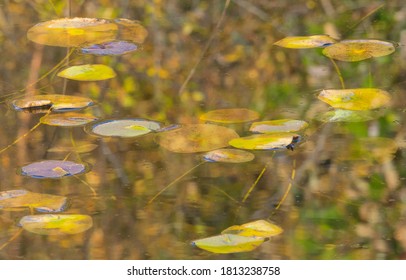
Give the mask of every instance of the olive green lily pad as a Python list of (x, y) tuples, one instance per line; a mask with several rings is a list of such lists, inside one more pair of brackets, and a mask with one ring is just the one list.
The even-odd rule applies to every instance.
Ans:
[(34, 209), (39, 212), (61, 212), (66, 208), (67, 204), (67, 198), (63, 196), (54, 195), (38, 193), (31, 192), (24, 190), (18, 189), (20, 190), (12, 190), (0, 192), (0, 210), (7, 210), (19, 208), (29, 208)]
[(362, 122), (372, 120), (377, 118), (380, 117), (380, 113), (375, 111), (369, 111), (367, 110), (363, 111), (359, 111), (339, 109), (334, 109), (336, 110), (329, 111), (324, 113), (317, 116), (316, 119), (323, 122)]
[(61, 235), (76, 234), (81, 233), (88, 230), (93, 226), (93, 222), (92, 217), (87, 215), (73, 214), (46, 214), (42, 215), (33, 215), (25, 216), (19, 221), (19, 225), (29, 232), (42, 235)]
[(143, 119), (113, 119), (111, 120), (104, 120), (94, 123), (93, 123), (85, 128), (88, 133), (96, 136), (105, 137), (117, 137), (128, 138), (141, 136), (157, 130), (161, 127), (159, 122)]
[(284, 38), (274, 43), (274, 45), (275, 45), (286, 48), (303, 49), (309, 48), (324, 47), (336, 43), (336, 40), (327, 35), (313, 35), (311, 36), (293, 36)]
[(242, 108), (229, 108), (225, 109), (221, 109), (210, 111), (200, 116), (201, 121), (205, 121), (219, 123), (240, 123), (249, 122), (255, 120), (259, 118), (259, 113), (248, 109)]
[(254, 122), (251, 126), (249, 130), (250, 131), (256, 133), (269, 133), (290, 132), (294, 132), (303, 130), (308, 127), (308, 123), (304, 121), (300, 120), (286, 119), (280, 119), (278, 120), (264, 121), (258, 122)]
[(34, 178), (44, 179), (45, 178), (60, 178), (64, 177), (71, 176), (83, 173), (87, 171), (87, 167), (85, 164), (72, 162), (73, 161), (51, 160), (44, 160), (29, 164), (24, 166), (19, 170), (23, 176), (28, 176)]
[(374, 109), (388, 105), (391, 99), (389, 93), (383, 90), (374, 88), (359, 88), (355, 89), (336, 89), (322, 90), (318, 96), (319, 99), (324, 102), (335, 108), (339, 108), (349, 110), (369, 110)]
[(98, 81), (110, 79), (115, 77), (116, 75), (115, 71), (111, 67), (101, 64), (88, 64), (82, 65), (72, 66), (58, 73), (57, 76), (69, 79), (80, 81)]
[(259, 220), (240, 225), (235, 225), (230, 227), (226, 229), (221, 232), (223, 234), (233, 234), (242, 236), (263, 237), (269, 237), (281, 234), (284, 230), (282, 228), (276, 225), (265, 220)]
[(35, 43), (52, 46), (67, 47), (78, 47), (84, 44), (95, 44), (107, 42), (114, 40), (116, 38), (118, 31), (118, 25), (108, 20), (92, 18), (81, 18), (77, 17), (75, 18), (63, 18), (39, 23), (29, 29), (27, 33), (27, 38)]
[(241, 149), (256, 150), (270, 150), (289, 149), (293, 150), (294, 146), (300, 141), (300, 136), (296, 134), (288, 133), (274, 133), (270, 134), (260, 134), (249, 136), (232, 139), (229, 143), (233, 147)]
[(245, 252), (251, 251), (255, 249), (263, 243), (266, 239), (262, 237), (250, 236), (252, 237), (230, 234), (223, 234), (219, 235), (200, 239), (192, 241), (192, 245), (199, 247), (199, 248), (210, 252), (222, 254)]
[(170, 151), (180, 153), (188, 153), (205, 152), (221, 148), (228, 146), (228, 142), (232, 139), (239, 137), (237, 133), (232, 129), (212, 124), (193, 124), (191, 125), (186, 125), (178, 129), (160, 133), (157, 135), (156, 142), (162, 147)]
[(326, 56), (336, 60), (353, 62), (368, 59), (374, 57), (379, 57), (389, 55), (395, 51), (396, 47), (393, 43), (385, 41), (377, 40), (362, 39), (360, 40), (344, 40), (323, 49), (323, 54)]
[(94, 116), (90, 114), (74, 112), (65, 112), (67, 113), (50, 114), (46, 115), (40, 119), (40, 122), (47, 125), (53, 126), (66, 127), (70, 127), (83, 126), (87, 124), (97, 120), (97, 117)]
[(211, 151), (204, 154), (203, 157), (204, 160), (210, 162), (214, 162), (235, 163), (240, 163), (252, 161), (255, 157), (254, 154), (251, 153), (247, 151), (235, 149), (216, 149), (218, 150)]

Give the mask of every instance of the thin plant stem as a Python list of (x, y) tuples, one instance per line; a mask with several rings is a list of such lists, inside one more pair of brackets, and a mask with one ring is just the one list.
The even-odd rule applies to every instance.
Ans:
[(97, 192), (95, 190), (89, 183), (82, 179), (78, 176), (77, 175), (73, 175), (74, 177), (89, 188), (94, 196), (97, 196)]
[(263, 168), (261, 172), (256, 179), (244, 196), (242, 200), (242, 203), (246, 203), (245, 202), (248, 198), (254, 189), (257, 185), (259, 181), (263, 176), (269, 164), (268, 162)]
[(278, 210), (286, 199), (291, 189), (293, 182), (295, 178), (296, 170), (296, 159), (294, 159), (293, 162), (292, 171), (290, 181), (286, 190), (284, 194), (278, 204), (275, 208), (274, 211)]
[(330, 60), (332, 63), (335, 69), (337, 74), (338, 74), (342, 88), (343, 89), (345, 89), (345, 85), (343, 77), (341, 72), (338, 66), (334, 60), (335, 59), (330, 58)]
[(23, 230), (23, 228), (19, 228), (21, 229), (18, 229), (14, 235), (9, 238), (5, 243), (0, 246), (0, 251), (4, 249), (6, 247), (13, 241), (20, 236)]

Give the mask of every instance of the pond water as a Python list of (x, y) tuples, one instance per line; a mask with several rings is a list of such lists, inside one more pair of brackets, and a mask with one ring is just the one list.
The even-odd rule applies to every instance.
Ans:
[[(149, 33), (144, 42), (133, 51), (119, 56), (95, 56), (75, 49), (37, 44), (27, 39), (27, 31), (37, 23), (68, 16), (67, 1), (21, 1), (1, 0), (0, 5), (0, 123), (0, 192), (23, 189), (31, 192), (65, 196), (68, 202), (61, 214), (90, 215), (93, 224), (81, 233), (57, 235), (33, 233), (20, 227), (19, 222), (24, 216), (40, 214), (34, 208), (0, 209), (0, 259), (379, 259), (406, 259), (406, 157), (405, 152), (406, 122), (405, 110), (406, 78), (406, 9), (402, 0), (388, 1), (382, 6), (367, 0), (347, 1), (193, 1), (71, 1), (70, 14), (76, 17), (139, 20)], [(250, 151), (256, 156), (253, 161), (239, 163), (203, 162), (202, 152), (176, 152), (169, 150), (155, 139), (164, 132), (155, 129), (156, 121), (161, 127), (204, 123), (200, 116), (210, 111), (225, 108), (246, 108), (258, 113), (258, 120), (298, 119), (309, 123), (292, 149)], [(125, 126), (137, 131), (137, 137), (102, 137), (83, 128), (84, 116), (72, 115), (70, 123), (79, 120), (78, 127), (64, 127), (39, 123), (41, 118), (50, 116), (48, 103), (43, 113), (16, 111), (11, 104), (17, 99), (41, 94), (63, 94), (91, 98), (95, 104), (81, 111), (103, 120), (132, 119), (152, 120), (150, 131), (138, 123)], [(356, 62), (333, 61), (322, 54), (322, 48), (290, 49), (272, 45), (286, 36), (305, 36), (325, 33), (336, 39), (378, 39), (396, 43), (396, 51), (388, 55)], [(212, 253), (193, 246), (191, 241), (220, 234), (225, 228), (261, 219), (272, 221), (283, 229), (282, 233), (271, 238), (252, 251), (227, 254)], [(346, 88), (378, 88), (389, 92), (389, 104), (371, 111), (351, 111), (367, 118), (362, 121), (327, 122), (320, 117), (333, 109), (316, 97), (324, 89), (341, 89), (344, 83)], [(114, 69), (116, 77), (101, 81), (75, 81), (56, 76), (67, 65), (102, 64)], [(30, 178), (26, 165), (45, 160), (84, 163), (73, 177), (62, 166), (51, 167), (52, 176), (42, 173)], [(250, 121), (242, 124), (222, 123), (218, 125), (234, 130), (241, 136), (249, 135)], [(199, 139), (199, 130), (193, 142), (209, 142), (218, 137), (214, 131)], [(229, 137), (223, 131), (220, 138)], [(187, 149), (191, 143), (182, 143)]]

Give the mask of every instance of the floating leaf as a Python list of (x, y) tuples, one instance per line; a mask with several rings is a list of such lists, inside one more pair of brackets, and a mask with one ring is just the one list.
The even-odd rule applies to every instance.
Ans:
[(83, 109), (94, 104), (91, 99), (85, 97), (65, 95), (56, 95), (38, 95), (16, 99), (11, 102), (14, 109), (20, 111), (26, 111), (38, 113), (42, 113), (47, 112), (50, 108), (52, 111), (59, 112), (70, 111)]
[(261, 134), (244, 137), (236, 138), (229, 141), (229, 144), (235, 148), (253, 150), (268, 150), (289, 149), (293, 149), (295, 145), (300, 141), (300, 136), (295, 134), (289, 133), (275, 133), (271, 134)]
[(111, 41), (115, 39), (118, 32), (118, 25), (108, 20), (92, 18), (63, 18), (39, 23), (29, 29), (27, 33), (27, 38), (35, 43), (53, 46), (68, 47), (78, 47), (84, 44), (98, 44)]
[(94, 121), (98, 120), (97, 119), (96, 117), (90, 114), (79, 113), (75, 112), (66, 112), (68, 113), (64, 113), (52, 114), (46, 115), (40, 119), (40, 122), (44, 124), (52, 126), (69, 127), (82, 126)]
[(180, 153), (188, 153), (205, 152), (221, 148), (228, 146), (228, 142), (232, 139), (238, 137), (238, 134), (232, 129), (221, 126), (210, 124), (195, 124), (193, 125), (186, 125), (178, 129), (158, 134), (156, 139), (160, 146), (170, 151)]
[(192, 245), (196, 246), (204, 250), (215, 253), (220, 253), (225, 254), (229, 253), (246, 252), (251, 251), (255, 249), (267, 239), (260, 237), (250, 237), (231, 234), (223, 234), (219, 235), (210, 237), (196, 240), (192, 242)]
[(122, 19), (116, 19), (115, 18), (114, 23), (116, 23), (118, 27), (118, 39), (121, 40), (133, 42), (137, 44), (142, 44), (147, 36), (148, 34), (147, 30), (141, 25), (139, 21), (134, 20), (124, 19), (120, 18)]
[(35, 178), (59, 178), (67, 176), (70, 176), (86, 172), (86, 165), (69, 161), (55, 160), (42, 160), (44, 161), (35, 162), (22, 167), (21, 170), (21, 174), (27, 176)]
[(257, 112), (243, 108), (229, 108), (227, 109), (220, 109), (211, 111), (204, 114), (200, 117), (201, 120), (206, 121), (220, 123), (240, 123), (249, 122), (255, 120), (259, 118), (259, 114)]
[(289, 132), (294, 132), (302, 130), (308, 127), (308, 123), (304, 121), (300, 120), (285, 119), (281, 119), (279, 120), (275, 120), (258, 122), (254, 122), (251, 126), (249, 130), (250, 131), (256, 133), (268, 133)]
[(360, 122), (367, 121), (378, 118), (379, 117), (379, 113), (370, 111), (357, 111), (349, 110), (337, 109), (335, 110), (329, 111), (325, 113), (324, 113), (316, 118), (317, 119), (324, 122)]
[(354, 61), (359, 61), (367, 59), (374, 57), (379, 57), (388, 55), (394, 52), (396, 47), (393, 43), (385, 41), (364, 39), (362, 40), (344, 40), (340, 42), (327, 47), (323, 50), (323, 54), (326, 56), (336, 60), (353, 62)]
[(76, 234), (81, 233), (89, 229), (93, 226), (93, 222), (92, 217), (87, 215), (71, 214), (62, 215), (48, 214), (43, 215), (33, 215), (25, 216), (18, 222), (24, 229), (28, 231), (36, 234), (47, 235), (57, 235)]
[(88, 64), (84, 65), (72, 66), (65, 69), (57, 74), (57, 76), (74, 80), (81, 81), (97, 81), (110, 79), (115, 77), (116, 75), (115, 71), (111, 67), (101, 64)]
[(214, 162), (235, 163), (240, 163), (252, 161), (255, 157), (252, 153), (246, 151), (234, 149), (217, 149), (219, 150), (210, 151), (203, 155), (204, 160), (210, 162)]
[(233, 234), (242, 236), (263, 237), (269, 237), (281, 234), (283, 231), (283, 229), (276, 225), (269, 222), (265, 220), (259, 220), (240, 225), (235, 225), (228, 228), (221, 232), (223, 234)]
[(13, 208), (31, 208), (37, 211), (42, 212), (60, 212), (64, 210), (67, 204), (67, 198), (63, 196), (52, 195), (48, 194), (44, 194), (31, 192), (24, 190), (11, 190), (7, 191), (0, 192), (0, 210), (7, 210)]
[(160, 123), (154, 121), (143, 119), (117, 119), (113, 120), (105, 120), (94, 123), (84, 129), (89, 133), (93, 135), (105, 137), (121, 137), (126, 138), (135, 137), (147, 134), (160, 128)]
[(389, 93), (385, 91), (380, 89), (370, 88), (358, 88), (356, 89), (338, 89), (322, 90), (318, 96), (319, 99), (335, 108), (338, 108), (350, 110), (369, 110), (378, 108), (386, 105), (390, 102), (390, 97)]
[(275, 45), (286, 48), (302, 49), (309, 48), (324, 47), (336, 43), (336, 40), (327, 35), (313, 35), (311, 36), (293, 36), (284, 38), (274, 43), (274, 45)]
[(109, 56), (121, 55), (129, 53), (137, 50), (137, 45), (133, 43), (125, 41), (111, 41), (113, 42), (109, 42), (101, 44), (97, 44), (89, 46), (83, 48), (82, 47), (80, 51), (85, 54), (90, 54), (104, 56), (108, 55)]

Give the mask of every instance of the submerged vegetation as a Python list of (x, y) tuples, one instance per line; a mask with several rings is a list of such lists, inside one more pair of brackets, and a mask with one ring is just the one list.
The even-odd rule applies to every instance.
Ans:
[(0, 13), (0, 46), (8, 60), (0, 57), (1, 69), (0, 92), (3, 103), (0, 149), (1, 174), (0, 193), (0, 258), (17, 259), (79, 258), (84, 259), (204, 259), (222, 257), (267, 259), (271, 258), (390, 259), (402, 258), (406, 255), (405, 191), (402, 185), (405, 174), (405, 113), (404, 41), (406, 11), (400, 0), (382, 5), (366, 1), (323, 1), (283, 2), (232, 0), (213, 2), (115, 1), (102, 6), (96, 1), (39, 1), (31, 3), (5, 2)]

